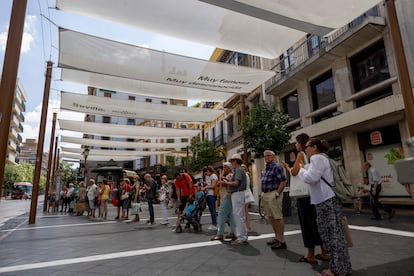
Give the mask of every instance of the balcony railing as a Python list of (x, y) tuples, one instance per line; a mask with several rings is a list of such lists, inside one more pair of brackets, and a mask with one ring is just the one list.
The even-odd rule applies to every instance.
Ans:
[(311, 58), (315, 56), (340, 37), (346, 33), (349, 29), (353, 28), (362, 22), (367, 18), (370, 17), (380, 16), (379, 6), (376, 6), (354, 20), (350, 23), (338, 29), (327, 37), (319, 37), (314, 35), (310, 36), (304, 41), (294, 48), (290, 48), (271, 69), (277, 74), (265, 83), (265, 89), (266, 91), (285, 76), (296, 69)]
[(20, 143), (22, 143), (22, 136), (19, 134), (17, 134), (17, 138)]
[(24, 131), (24, 129), (21, 123), (19, 123), (19, 127), (18, 125), (20, 132), (22, 132)]
[(25, 121), (25, 117), (24, 117), (23, 113), (20, 113), (21, 122), (24, 122)]

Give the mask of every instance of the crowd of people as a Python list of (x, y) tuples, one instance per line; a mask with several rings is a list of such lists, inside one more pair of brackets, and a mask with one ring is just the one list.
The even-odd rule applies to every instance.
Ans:
[[(228, 241), (235, 245), (248, 245), (248, 233), (251, 229), (248, 212), (248, 205), (254, 201), (251, 190), (251, 178), (248, 170), (239, 154), (234, 154), (223, 166), (219, 174), (211, 165), (202, 170), (202, 178), (198, 181), (194, 180), (190, 174), (181, 172), (176, 174), (170, 184), (166, 175), (161, 176), (159, 185), (150, 174), (145, 174), (143, 181), (136, 175), (131, 186), (129, 178), (122, 178), (118, 189), (112, 190), (105, 179), (97, 185), (91, 178), (87, 187), (81, 182), (63, 189), (60, 195), (62, 200), (61, 212), (74, 212), (80, 216), (87, 210), (89, 218), (95, 218), (95, 210), (98, 209), (98, 217), (106, 220), (108, 213), (108, 203), (112, 197), (112, 204), (117, 207), (117, 215), (115, 219), (128, 220), (130, 215), (136, 216), (131, 220), (139, 222), (140, 203), (146, 202), (149, 214), (148, 225), (155, 225), (154, 202), (156, 198), (159, 203), (162, 218), (160, 224), (169, 225), (168, 208), (175, 208), (177, 219), (173, 231), (181, 233), (181, 225), (185, 219), (189, 220), (200, 202), (205, 202), (210, 212), (211, 224), (207, 230), (216, 232), (211, 241)], [(320, 261), (329, 262), (329, 269), (324, 270), (321, 275), (350, 275), (352, 271), (343, 221), (341, 206), (330, 183), (334, 184), (334, 172), (325, 153), (329, 150), (329, 145), (326, 141), (316, 138), (311, 138), (305, 134), (301, 134), (296, 137), (296, 149), (298, 153), (292, 166), (282, 162), (277, 162), (275, 153), (267, 149), (263, 154), (266, 166), (261, 179), (261, 199), (264, 212), (274, 232), (274, 238), (266, 243), (274, 250), (288, 249), (284, 234), (284, 222), (282, 208), (284, 190), (287, 183), (286, 171), (293, 176), (297, 176), (305, 183), (309, 185), (309, 195), (296, 199), (299, 220), (304, 246), (308, 251), (297, 261), (316, 265)], [(358, 201), (357, 208), (360, 213), (363, 200), (370, 203), (375, 219), (384, 219), (379, 212), (379, 207), (389, 214), (389, 218), (394, 217), (395, 211), (379, 202), (378, 197), (381, 190), (381, 177), (378, 172), (369, 162), (364, 162), (364, 169), (366, 175), (357, 195)], [(315, 247), (320, 247), (320, 253), (316, 254)], [(226, 223), (229, 227), (226, 232)]]

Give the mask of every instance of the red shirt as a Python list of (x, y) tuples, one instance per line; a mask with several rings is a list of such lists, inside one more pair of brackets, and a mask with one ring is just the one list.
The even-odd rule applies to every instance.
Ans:
[(191, 194), (195, 194), (196, 192), (194, 185), (192, 185), (192, 179), (191, 178), (187, 173), (184, 174), (182, 174), (182, 179), (179, 181), (175, 180), (174, 183), (177, 190), (180, 189), (181, 193), (179, 194), (182, 196), (186, 196), (186, 197), (190, 196), (189, 187), (191, 184), (193, 188), (193, 193)]

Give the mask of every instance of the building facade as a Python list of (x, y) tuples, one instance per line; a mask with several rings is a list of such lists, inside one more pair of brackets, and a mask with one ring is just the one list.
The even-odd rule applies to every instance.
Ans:
[[(194, 127), (186, 123), (168, 122), (154, 120), (150, 120), (145, 118), (140, 119), (121, 117), (94, 115), (89, 114), (85, 116), (85, 121), (104, 123), (108, 123), (124, 125), (134, 125), (158, 127), (185, 128)], [(187, 106), (187, 101), (183, 100), (169, 99), (149, 97), (139, 95), (107, 90), (92, 87), (88, 87), (88, 94), (91, 95), (116, 99), (153, 103), (157, 104), (176, 105)], [(116, 162), (123, 168), (131, 170), (139, 170), (143, 168), (149, 168), (157, 164), (166, 165), (167, 161), (175, 163), (179, 162), (180, 163), (185, 162), (186, 149), (178, 149), (176, 156), (168, 156), (164, 154), (153, 154), (137, 160), (133, 160), (125, 162)], [(134, 142), (161, 143), (175, 143), (188, 142), (187, 140), (169, 139), (155, 139), (157, 138), (143, 139), (117, 138), (97, 135), (84, 135), (84, 138), (107, 140)], [(107, 162), (94, 162), (88, 161), (88, 167), (93, 168), (102, 165)], [(137, 149), (134, 148), (130, 150), (150, 151), (155, 151), (152, 149), (145, 149), (147, 148)], [(100, 147), (97, 149), (102, 149), (107, 150), (116, 148), (104, 148)], [(129, 150), (124, 148), (120, 149), (115, 150)]]
[[(37, 148), (38, 144), (36, 139), (32, 139), (28, 138), (22, 143), (21, 147), (21, 151), (19, 154), (19, 164), (26, 163), (30, 164), (34, 166), (36, 165), (36, 160)], [(41, 170), (42, 174), (46, 175), (47, 171), (48, 163), (48, 156), (49, 156), (47, 152), (43, 152), (42, 155), (42, 163)]]
[(22, 138), (21, 133), (24, 131), (22, 123), (24, 122), (25, 118), (23, 114), (25, 112), (26, 94), (24, 90), (23, 86), (19, 79), (18, 79), (16, 84), (16, 88), (14, 97), (9, 135), (7, 151), (6, 156), (6, 162), (9, 164), (14, 164), (19, 163), (19, 156), (21, 149)]
[[(297, 134), (302, 133), (326, 139), (331, 145), (330, 155), (344, 165), (353, 184), (361, 183), (363, 178), (362, 162), (368, 161), (381, 172), (383, 183), (382, 196), (409, 196), (399, 183), (392, 163), (409, 153), (404, 143), (408, 138), (408, 128), (404, 112), (405, 106), (401, 92), (395, 52), (392, 42), (385, 6), (379, 5), (347, 25), (324, 38), (309, 36), (291, 47), (269, 68), (277, 72), (276, 76), (265, 85), (266, 94), (270, 95), (290, 117), (290, 121), (287, 125), (292, 131), (292, 141)], [(288, 162), (294, 162), (293, 145), (280, 157)], [(411, 79), (414, 74), (412, 48), (405, 47), (410, 66)], [(407, 29), (407, 24), (412, 21), (411, 17), (406, 19), (402, 12), (399, 16), (401, 29)], [(414, 7), (409, 1), (399, 1), (409, 10)]]

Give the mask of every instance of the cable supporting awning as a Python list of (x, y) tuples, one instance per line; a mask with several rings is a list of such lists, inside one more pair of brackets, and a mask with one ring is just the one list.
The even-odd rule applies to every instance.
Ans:
[(81, 133), (116, 137), (137, 139), (146, 138), (190, 138), (199, 135), (200, 130), (183, 129), (154, 127), (121, 125), (104, 123), (99, 123), (79, 121), (75, 121), (59, 119), (59, 125), (61, 130), (67, 130)]
[(66, 29), (59, 28), (59, 67), (123, 78), (162, 84), (232, 93), (246, 94), (252, 91), (275, 75), (275, 71), (261, 70), (243, 66), (237, 66), (225, 63), (215, 62), (168, 53), (114, 41)]
[(178, 150), (187, 147), (190, 143), (156, 143), (134, 142), (128, 142), (112, 140), (103, 140), (83, 138), (65, 136), (61, 136), (60, 140), (61, 142), (75, 144), (89, 146), (105, 147), (112, 148), (121, 148), (144, 149), (174, 149)]
[(83, 113), (115, 117), (123, 117), (140, 119), (157, 120), (173, 122), (211, 122), (224, 113), (224, 111), (204, 108), (195, 108), (183, 106), (142, 102), (127, 100), (114, 99), (76, 93), (64, 92), (62, 90), (61, 97), (61, 109), (75, 111)]
[(123, 0), (121, 5), (119, 1), (105, 0), (56, 0), (56, 7), (61, 10), (120, 23), (149, 31), (225, 49), (268, 58), (277, 58), (296, 42), (308, 33), (322, 36), (337, 28), (342, 27), (381, 1), (377, 0), (280, 0), (276, 1), (260, 0), (157, 0), (146, 1)]

